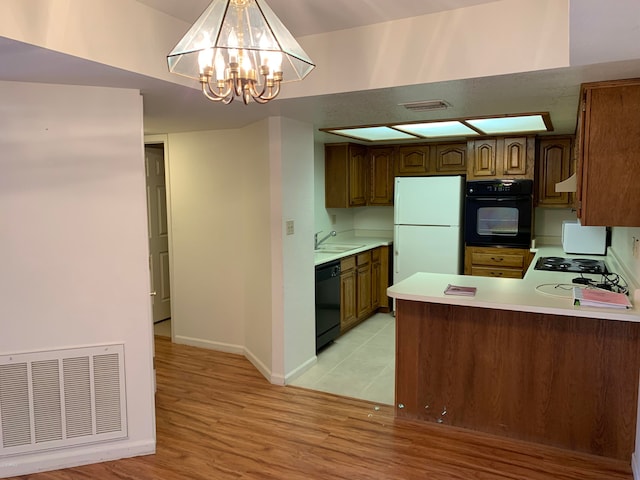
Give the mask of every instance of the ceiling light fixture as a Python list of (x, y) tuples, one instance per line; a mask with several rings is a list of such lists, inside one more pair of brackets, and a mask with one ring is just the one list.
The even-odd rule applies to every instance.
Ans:
[(207, 8), (167, 57), (170, 72), (196, 79), (200, 82), (203, 94), (210, 100), (228, 105), (237, 96), (247, 105), (251, 99), (262, 105), (279, 95), (281, 82), (302, 80), (315, 66), (291, 34), (263, 0), (214, 0)]
[(450, 119), (365, 126), (357, 126), (333, 128), (319, 128), (320, 131), (371, 142), (393, 139), (427, 139), (448, 137), (453, 138), (461, 138), (482, 135), (529, 134), (554, 131), (548, 112), (466, 118)]

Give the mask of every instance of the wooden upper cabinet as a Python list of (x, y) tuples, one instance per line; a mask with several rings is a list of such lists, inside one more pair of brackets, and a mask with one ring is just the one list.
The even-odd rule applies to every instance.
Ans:
[(466, 143), (457, 143), (453, 144), (435, 144), (435, 167), (436, 173), (451, 174), (465, 174), (467, 171), (467, 147)]
[(393, 192), (394, 186), (394, 172), (393, 168), (394, 147), (373, 147), (369, 149), (369, 161), (370, 165), (369, 178), (370, 179), (368, 205), (393, 205), (394, 196)]
[(573, 140), (573, 137), (544, 137), (538, 140), (538, 152), (536, 160), (537, 176), (537, 205), (545, 207), (552, 207), (571, 208), (573, 201), (573, 195), (568, 192), (555, 192), (555, 186), (556, 184), (567, 179), (573, 173), (571, 149)]
[(443, 144), (417, 145), (407, 145), (398, 147), (396, 155), (395, 168), (395, 172), (396, 176), (414, 176), (467, 174), (467, 147), (466, 143), (445, 143)]
[(470, 161), (469, 162), (470, 178), (492, 178), (496, 177), (497, 147), (497, 139), (483, 139), (481, 140), (473, 140), (469, 141), (468, 149)]
[(342, 208), (367, 205), (367, 189), (368, 167), (367, 147), (361, 145), (345, 143), (341, 144), (325, 144), (325, 208)]
[(348, 159), (349, 165), (349, 206), (363, 206), (367, 204), (367, 199), (368, 193), (367, 189), (368, 179), (368, 167), (369, 167), (366, 148), (353, 148), (351, 154)]
[(581, 91), (581, 103), (578, 134), (576, 143), (578, 150), (578, 215), (583, 225), (598, 226), (617, 226), (640, 227), (640, 188), (637, 183), (640, 176), (640, 79), (628, 80), (583, 84)]
[(533, 178), (533, 170), (535, 141), (533, 137), (505, 137), (503, 140), (503, 171), (506, 176), (521, 176), (527, 178)]
[(395, 172), (397, 176), (426, 175), (431, 171), (430, 164), (430, 146), (426, 145), (408, 145), (406, 146), (400, 146), (397, 151), (396, 167)]
[(521, 137), (504, 137), (476, 139), (468, 141), (468, 179), (509, 178), (525, 178), (534, 179), (535, 136), (523, 136)]

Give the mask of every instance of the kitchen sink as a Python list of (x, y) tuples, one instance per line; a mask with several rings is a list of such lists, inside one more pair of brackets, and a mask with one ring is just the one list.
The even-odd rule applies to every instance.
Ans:
[(347, 252), (353, 250), (363, 247), (364, 245), (340, 244), (323, 244), (313, 251), (317, 253), (330, 253), (334, 254)]

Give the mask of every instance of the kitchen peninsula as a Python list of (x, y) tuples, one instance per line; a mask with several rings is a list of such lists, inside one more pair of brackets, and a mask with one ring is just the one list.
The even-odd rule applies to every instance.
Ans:
[[(396, 299), (396, 416), (444, 424), (629, 461), (634, 448), (640, 365), (640, 310), (636, 305), (631, 309), (590, 308), (573, 306), (570, 287), (575, 274), (534, 270), (535, 259), (523, 279), (497, 278), (419, 273), (389, 288), (388, 295)], [(477, 294), (471, 297), (443, 295), (448, 284), (477, 287)], [(614, 257), (607, 256), (607, 263), (618, 272)]]

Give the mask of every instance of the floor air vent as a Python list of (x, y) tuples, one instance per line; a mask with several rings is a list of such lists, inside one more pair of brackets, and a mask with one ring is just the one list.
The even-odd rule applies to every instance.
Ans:
[(9, 455), (116, 439), (127, 436), (124, 370), (124, 345), (109, 345), (84, 348), (0, 356), (0, 457)]

